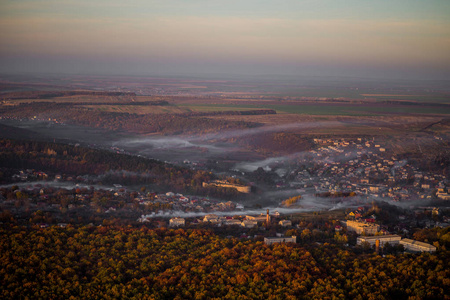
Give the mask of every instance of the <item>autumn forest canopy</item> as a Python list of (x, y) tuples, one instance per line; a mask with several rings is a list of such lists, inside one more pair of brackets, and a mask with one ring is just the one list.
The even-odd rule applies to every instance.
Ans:
[(85, 298), (94, 299), (114, 298), (131, 299), (209, 299), (213, 298), (230, 299), (387, 299), (446, 299), (449, 284), (449, 255), (446, 251), (435, 254), (403, 255), (388, 255), (384, 257), (374, 254), (358, 255), (337, 245), (325, 244), (321, 246), (314, 245), (276, 244), (270, 247), (259, 241), (220, 237), (209, 230), (193, 229), (152, 229), (151, 228), (109, 227), (54, 227), (43, 229), (18, 227), (4, 228), (0, 231), (1, 268), (0, 273), (1, 297), (6, 299), (17, 298), (59, 299)]

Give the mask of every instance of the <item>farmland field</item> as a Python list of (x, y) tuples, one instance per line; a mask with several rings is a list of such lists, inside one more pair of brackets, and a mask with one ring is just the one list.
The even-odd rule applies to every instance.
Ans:
[(311, 115), (333, 115), (356, 116), (385, 115), (386, 114), (427, 114), (446, 115), (450, 114), (450, 108), (444, 109), (439, 106), (420, 106), (398, 105), (365, 104), (350, 104), (320, 103), (314, 104), (308, 103), (296, 103), (292, 102), (284, 104), (276, 104), (260, 102), (257, 104), (244, 103), (222, 104), (209, 104), (205, 103), (201, 105), (195, 104), (183, 104), (179, 107), (196, 111), (210, 112), (211, 111), (266, 109), (272, 109), (280, 113), (285, 113)]

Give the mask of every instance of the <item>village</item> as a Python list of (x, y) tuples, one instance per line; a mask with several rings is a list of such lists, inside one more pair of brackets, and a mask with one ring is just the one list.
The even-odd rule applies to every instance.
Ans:
[[(104, 185), (88, 176), (73, 177), (30, 169), (20, 170), (11, 176), (12, 183), (1, 188), (0, 203), (2, 221), (12, 219), (19, 223), (33, 224), (40, 227), (76, 225), (88, 223), (97, 226), (109, 224), (109, 220), (124, 220), (132, 224), (143, 224), (160, 227), (198, 227), (217, 228), (232, 235), (237, 234), (241, 237), (263, 239), (266, 244), (306, 241), (320, 243), (330, 238), (346, 244), (352, 239), (351, 245), (379, 251), (388, 245), (412, 252), (436, 252), (436, 245), (413, 240), (413, 233), (422, 228), (446, 228), (450, 223), (447, 204), (450, 199), (448, 177), (422, 169), (410, 163), (406, 158), (399, 158), (385, 146), (371, 139), (359, 138), (350, 140), (344, 139), (313, 139), (317, 147), (300, 156), (295, 156), (288, 160), (272, 162), (267, 170), (279, 175), (278, 182), (272, 188), (279, 191), (294, 191), (295, 204), (289, 207), (282, 198), (272, 206), (272, 212), (260, 213), (267, 208), (247, 207), (236, 201), (219, 200), (204, 196), (187, 195), (171, 192), (155, 192), (144, 187), (131, 189), (120, 184)], [(220, 181), (203, 182), (203, 186), (235, 188), (239, 192), (252, 198), (254, 182), (243, 185)], [(311, 226), (299, 217), (299, 211), (315, 216), (322, 215), (323, 219)], [(328, 216), (328, 210), (339, 203), (342, 214), (339, 218)], [(384, 202), (397, 205), (399, 211), (391, 208), (378, 209), (376, 204)], [(328, 206), (322, 207), (313, 205), (325, 200)], [(278, 169), (289, 170), (283, 174)], [(385, 215), (390, 209), (392, 214)], [(112, 150), (121, 152), (118, 148)]]
[[(423, 170), (409, 163), (406, 158), (398, 159), (384, 146), (370, 139), (358, 138), (353, 140), (341, 139), (313, 139), (317, 147), (302, 156), (279, 162), (275, 161), (269, 166), (273, 171), (282, 168), (290, 170), (285, 175), (280, 177), (275, 188), (279, 190), (295, 191), (296, 195), (304, 196), (309, 195), (315, 199), (326, 198), (332, 199), (333, 203), (351, 202), (354, 197), (356, 204), (377, 201), (396, 202), (411, 209), (419, 207), (445, 205), (450, 198), (448, 177)], [(212, 198), (168, 192), (160, 193), (145, 190), (129, 190), (119, 184), (93, 187), (98, 182), (87, 176), (68, 177), (60, 174), (50, 174), (37, 170), (26, 169), (12, 175), (12, 180), (18, 188), (13, 193), (21, 192), (39, 194), (39, 199), (35, 198), (30, 203), (42, 206), (42, 199), (52, 197), (47, 191), (60, 187), (67, 187), (67, 194), (75, 195), (66, 208), (71, 208), (88, 205), (94, 206), (97, 211), (106, 212), (123, 208), (134, 208), (138, 205), (142, 211), (156, 214), (174, 211), (186, 213), (193, 212), (204, 213), (240, 211), (245, 207), (235, 201), (220, 201)], [(204, 186), (214, 186), (219, 185), (237, 189), (241, 193), (251, 196), (250, 186), (242, 186), (220, 181), (203, 183)], [(93, 189), (105, 190), (105, 195), (108, 200), (104, 200), (101, 205), (73, 200), (90, 200)], [(300, 196), (297, 207), (315, 210), (319, 208), (304, 205)], [(4, 202), (8, 198), (4, 196), (0, 201)], [(285, 199), (280, 199), (278, 205)]]
[[(325, 194), (351, 193), (372, 199), (396, 201), (408, 203), (417, 200), (450, 200), (450, 195), (448, 190), (449, 184), (448, 179), (444, 175), (422, 170), (410, 164), (407, 159), (399, 159), (388, 150), (380, 145), (368, 139), (359, 138), (355, 140), (335, 139), (313, 139), (319, 147), (311, 151), (305, 156), (289, 163), (299, 166), (290, 172), (294, 179), (281, 184), (280, 188), (297, 188), (306, 192), (312, 192), (318, 195)], [(313, 167), (310, 162), (314, 162)]]
[[(412, 239), (412, 233), (421, 228), (447, 228), (450, 224), (448, 209), (435, 207), (415, 207), (395, 210), (390, 207), (381, 209), (377, 201), (367, 202), (359, 207), (350, 206), (340, 213), (342, 217), (337, 219), (330, 215), (330, 211), (304, 211), (318, 220), (309, 223), (295, 211), (281, 213), (276, 210), (264, 213), (258, 213), (232, 201), (218, 201), (207, 197), (189, 196), (173, 192), (157, 193), (145, 190), (133, 191), (117, 184), (107, 189), (79, 184), (66, 188), (37, 183), (23, 182), (27, 178), (49, 176), (41, 171), (23, 170), (18, 176), (23, 183), (1, 188), (0, 201), (2, 222), (8, 218), (21, 223), (33, 224), (42, 228), (53, 226), (64, 226), (88, 223), (98, 226), (109, 224), (109, 220), (127, 219), (132, 223), (138, 223), (161, 227), (185, 227), (220, 228), (232, 236), (237, 234), (242, 238), (252, 238), (261, 239), (268, 245), (281, 242), (312, 242), (321, 243), (330, 239), (347, 244), (352, 239), (352, 246), (380, 251), (385, 247), (395, 247), (410, 252), (435, 252), (437, 246)], [(68, 184), (67, 179), (56, 175), (51, 183)], [(406, 164), (395, 169), (397, 174), (410, 171)], [(365, 190), (367, 194), (378, 193), (369, 187)], [(340, 167), (334, 168), (329, 169), (339, 172)], [(332, 182), (331, 175), (327, 182)], [(436, 199), (436, 195), (430, 195)]]

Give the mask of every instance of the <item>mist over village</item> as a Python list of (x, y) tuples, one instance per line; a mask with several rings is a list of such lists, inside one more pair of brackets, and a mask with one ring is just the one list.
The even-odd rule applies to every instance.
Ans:
[(127, 1), (0, 1), (0, 299), (450, 299), (450, 37), (450, 2), (441, 0), (421, 1), (282, 1)]

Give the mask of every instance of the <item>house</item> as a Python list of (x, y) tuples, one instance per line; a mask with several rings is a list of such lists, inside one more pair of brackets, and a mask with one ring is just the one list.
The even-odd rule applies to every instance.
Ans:
[(281, 220), (280, 222), (279, 220), (279, 225), (283, 227), (292, 226), (292, 224), (291, 220)]
[(185, 219), (183, 218), (173, 218), (169, 220), (169, 226), (172, 227), (185, 226)]
[(450, 194), (446, 193), (441, 193), (439, 192), (435, 195), (439, 198), (443, 200), (450, 200)]
[(370, 186), (369, 188), (370, 192), (374, 193), (378, 193), (379, 191), (379, 187), (377, 186)]
[(237, 219), (228, 219), (224, 221), (224, 225), (241, 225), (241, 221)]
[(212, 224), (214, 224), (218, 226), (221, 226), (222, 222), (226, 221), (226, 219), (224, 218), (218, 217), (220, 218), (215, 219), (211, 219), (208, 221)]
[(257, 221), (255, 220), (245, 220), (241, 222), (241, 226), (247, 228), (253, 228), (257, 226)]
[(210, 222), (212, 220), (218, 219), (218, 216), (215, 214), (207, 214), (209, 215), (205, 215), (203, 219), (203, 222)]

